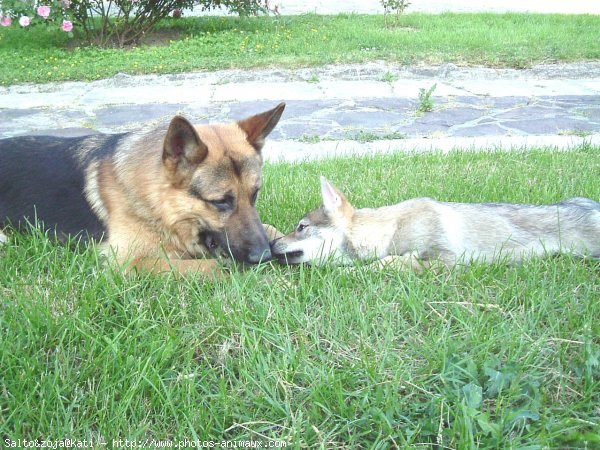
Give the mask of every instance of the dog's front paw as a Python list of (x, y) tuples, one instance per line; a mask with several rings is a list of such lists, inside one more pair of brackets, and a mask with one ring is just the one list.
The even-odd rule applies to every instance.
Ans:
[(269, 224), (263, 224), (263, 226), (267, 235), (269, 241), (272, 241), (280, 238), (284, 236), (284, 234), (282, 233), (273, 226)]

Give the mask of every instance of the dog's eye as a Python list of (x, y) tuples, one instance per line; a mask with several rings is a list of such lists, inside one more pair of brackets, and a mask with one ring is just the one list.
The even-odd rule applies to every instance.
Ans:
[(300, 232), (304, 230), (308, 225), (304, 223), (299, 223), (299, 225), (297, 227), (297, 231)]
[(257, 189), (252, 196), (251, 201), (253, 205), (256, 203), (258, 197), (259, 191), (259, 189)]
[(226, 211), (232, 209), (233, 207), (234, 201), (233, 197), (229, 195), (221, 199), (210, 201), (211, 204), (215, 206), (218, 210), (222, 211)]

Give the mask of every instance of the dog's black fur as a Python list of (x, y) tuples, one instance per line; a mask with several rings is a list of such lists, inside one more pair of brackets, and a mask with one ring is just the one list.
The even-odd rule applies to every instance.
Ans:
[(100, 239), (106, 231), (104, 225), (93, 212), (84, 196), (85, 168), (90, 160), (103, 158), (111, 155), (125, 134), (93, 136), (96, 143), (100, 140), (103, 145), (95, 147), (93, 151), (84, 157), (79, 150), (90, 137), (65, 138), (46, 136), (30, 136), (5, 139), (0, 140), (0, 228), (9, 225), (21, 230), (30, 224), (42, 224), (46, 230), (56, 231), (58, 237), (62, 238), (68, 235)]

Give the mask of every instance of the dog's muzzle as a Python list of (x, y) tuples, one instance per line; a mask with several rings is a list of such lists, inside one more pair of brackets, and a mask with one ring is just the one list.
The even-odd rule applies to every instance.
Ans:
[(224, 256), (229, 257), (239, 262), (242, 262), (250, 264), (260, 264), (271, 260), (272, 256), (271, 249), (268, 243), (265, 246), (257, 245), (253, 247), (246, 252), (242, 252), (236, 251), (228, 245), (227, 240), (220, 235), (208, 232), (204, 233), (201, 233), (200, 239), (209, 252), (213, 256)]
[(251, 264), (258, 264), (272, 260), (272, 254), (268, 245), (266, 248), (258, 248), (251, 250), (247, 256), (247, 262)]

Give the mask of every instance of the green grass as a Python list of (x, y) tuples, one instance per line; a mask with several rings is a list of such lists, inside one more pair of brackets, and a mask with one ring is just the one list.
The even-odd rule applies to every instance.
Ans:
[[(1, 439), (34, 438), (124, 439), (283, 440), (291, 448), (445, 448), (597, 448), (600, 443), (600, 301), (600, 263), (565, 257), (532, 260), (520, 266), (489, 265), (438, 275), (360, 269), (352, 274), (338, 268), (261, 266), (216, 283), (141, 275), (126, 277), (99, 262), (96, 249), (55, 246), (41, 235), (10, 235), (10, 243), (0, 250), (0, 431)], [(600, 147), (584, 147), (572, 152), (463, 153), (389, 156), (265, 166), (265, 189), (259, 203), (262, 219), (288, 231), (303, 213), (319, 204), (318, 176), (322, 173), (343, 189), (357, 206), (377, 206), (424, 194), (444, 200), (477, 201), (550, 202), (577, 195), (600, 199)]]
[(7, 85), (28, 82), (44, 82), (62, 80), (91, 80), (109, 77), (121, 72), (133, 74), (166, 73), (233, 68), (277, 67), (292, 67), (385, 60), (406, 64), (421, 62), (437, 64), (448, 62), (467, 65), (482, 65), (498, 67), (524, 67), (543, 62), (566, 62), (600, 58), (600, 42), (597, 38), (597, 31), (600, 27), (600, 17), (588, 15), (478, 14), (446, 14), (438, 15), (408, 14), (401, 18), (401, 27), (389, 28), (385, 26), (383, 16), (364, 16), (358, 15), (239, 18), (207, 17), (163, 22), (161, 33), (172, 27), (181, 32), (182, 38), (168, 42), (163, 46), (143, 46), (125, 51), (81, 46), (71, 49), (66, 34), (60, 31), (48, 31), (40, 27), (23, 31), (15, 27), (0, 29), (0, 57), (3, 69), (0, 73), (0, 84)]

